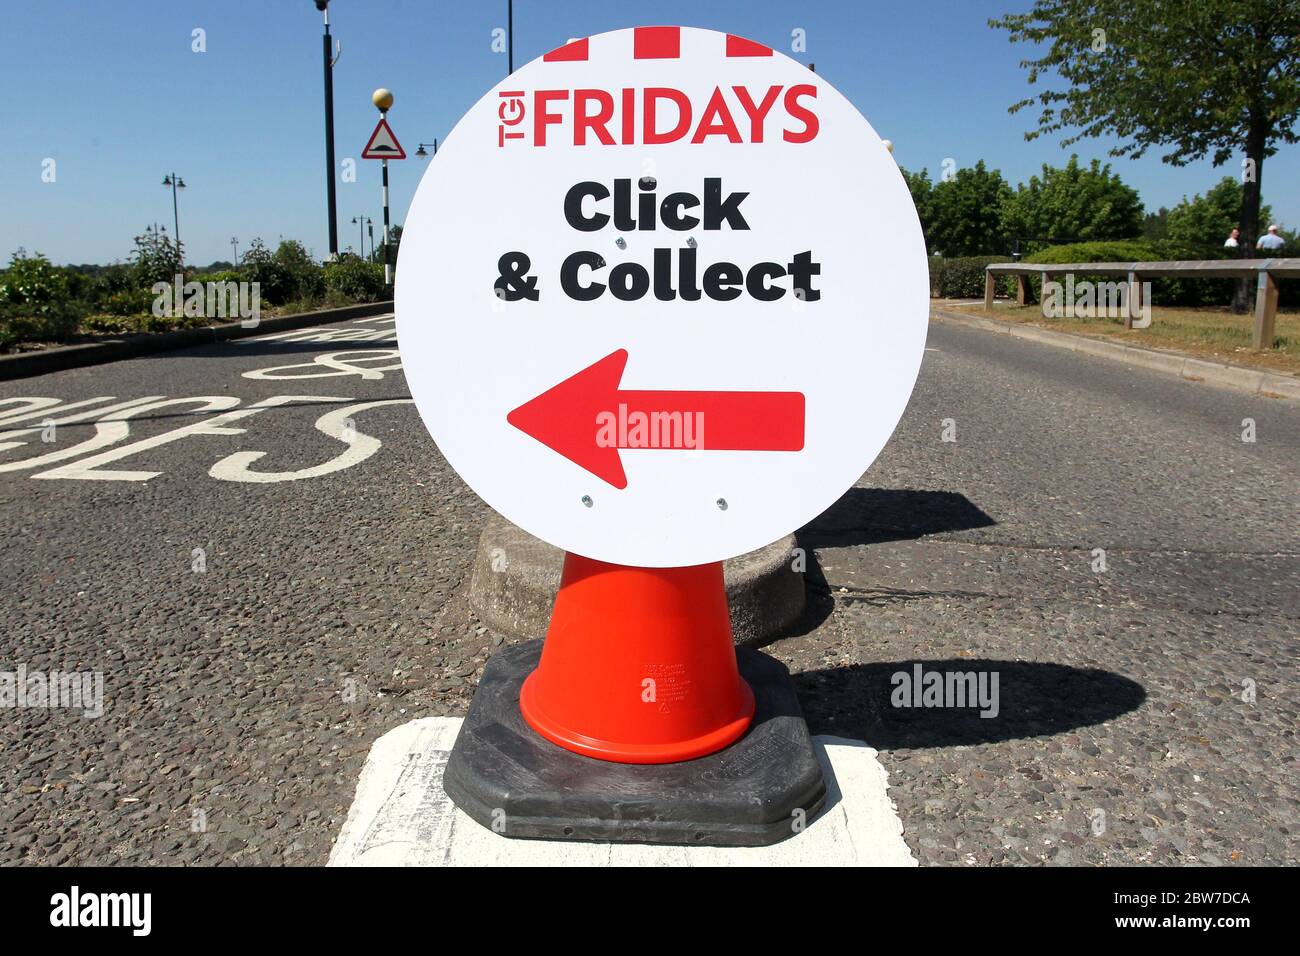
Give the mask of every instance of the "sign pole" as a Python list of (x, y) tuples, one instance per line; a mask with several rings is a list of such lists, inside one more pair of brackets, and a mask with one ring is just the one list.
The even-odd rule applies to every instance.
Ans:
[(388, 167), (388, 162), (385, 158), (381, 163), (382, 169), (383, 216), (383, 233), (385, 244), (384, 271), (384, 281), (386, 286), (391, 283), (391, 244), (389, 194)]
[(394, 99), (392, 92), (381, 87), (372, 93), (372, 101), (380, 113), (380, 120), (362, 153), (362, 159), (381, 159), (383, 214), (383, 236), (385, 245), (384, 266), (384, 285), (391, 285), (393, 267), (391, 249), (392, 234), (391, 229), (389, 195), (388, 162), (389, 158), (406, 159), (406, 154), (385, 120), (387, 112), (391, 107)]

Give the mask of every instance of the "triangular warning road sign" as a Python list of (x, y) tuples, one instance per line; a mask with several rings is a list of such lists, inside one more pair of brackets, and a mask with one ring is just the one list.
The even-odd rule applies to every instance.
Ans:
[(406, 159), (406, 154), (384, 118), (381, 118), (362, 153), (362, 158), (369, 159)]

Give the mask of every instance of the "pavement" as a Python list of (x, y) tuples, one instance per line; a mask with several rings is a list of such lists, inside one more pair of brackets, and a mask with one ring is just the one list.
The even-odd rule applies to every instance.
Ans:
[[(1299, 409), (1294, 403), (1209, 386), (1004, 335), (933, 324), (919, 384), (896, 435), (857, 487), (799, 535), (809, 552), (809, 609), (792, 633), (765, 648), (791, 667), (812, 733), (861, 741), (877, 751), (908, 847), (921, 864), (1296, 863), (1297, 640), (1300, 636)], [(9, 584), (0, 612), (0, 672), (81, 672), (102, 677), (102, 716), (96, 707), (15, 707), (0, 720), (0, 863), (323, 864), (343, 826), (371, 744), (412, 719), (463, 716), (484, 661), (508, 638), (475, 619), (466, 595), (477, 536), (489, 512), (442, 461), (409, 402), (388, 320), (379, 318), (218, 344), (0, 383), (0, 573)], [(970, 673), (996, 689), (993, 707), (893, 706), (919, 663), (922, 672)], [(14, 399), (101, 400), (64, 411)], [(866, 410), (843, 409), (846, 433)]]

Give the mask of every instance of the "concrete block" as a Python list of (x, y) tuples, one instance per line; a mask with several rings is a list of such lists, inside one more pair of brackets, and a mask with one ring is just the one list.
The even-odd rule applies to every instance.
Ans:
[(442, 774), (460, 727), (460, 718), (434, 717), (416, 720), (390, 731), (375, 742), (363, 769), (352, 806), (330, 856), (329, 866), (802, 866), (917, 866), (916, 860), (903, 838), (903, 828), (888, 794), (888, 777), (874, 750), (861, 741), (829, 736), (812, 737), (829, 791), (823, 810), (786, 841), (767, 847), (699, 847), (509, 839), (481, 826), (455, 807), (442, 788)]
[[(469, 601), (478, 616), (491, 627), (519, 637), (534, 638), (545, 636), (559, 583), (564, 552), (524, 532), (501, 517), (493, 515), (481, 534), (471, 576)], [(759, 643), (781, 633), (801, 616), (806, 605), (803, 572), (794, 568), (795, 538), (791, 534), (763, 548), (724, 562), (724, 574), (734, 639), (739, 643)]]

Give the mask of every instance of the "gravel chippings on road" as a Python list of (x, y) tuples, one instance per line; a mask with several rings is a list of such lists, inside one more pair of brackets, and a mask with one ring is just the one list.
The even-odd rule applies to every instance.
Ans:
[[(880, 750), (909, 845), (923, 864), (1296, 863), (1300, 546), (1296, 510), (1300, 415), (1287, 406), (965, 329), (935, 327), (914, 401), (889, 447), (854, 491), (799, 535), (809, 554), (810, 611), (795, 632), (766, 648), (791, 666), (813, 732), (862, 738)], [(447, 467), (409, 404), (360, 411), (355, 427), (384, 443), (369, 460), (323, 477), (267, 485), (216, 481), (207, 469), (234, 450), (266, 451), (255, 469), (303, 469), (338, 455), (341, 445), (312, 426), (331, 406), (298, 402), (237, 422), (245, 434), (191, 436), (112, 466), (162, 472), (147, 482), (33, 479), (27, 470), (0, 473), (1, 573), (9, 584), (0, 617), (0, 671), (103, 671), (104, 716), (24, 707), (0, 715), (0, 864), (322, 864), (346, 814), (366, 752), (378, 736), (411, 718), (464, 713), (485, 660), (505, 639), (474, 618), (465, 597), (475, 543), (488, 509)], [(389, 343), (342, 342), (221, 345), (0, 384), (0, 396), (238, 396), (242, 404), (285, 393), (366, 401), (407, 397), (401, 373), (288, 380), (244, 379), (241, 373)], [(998, 714), (891, 707), (893, 675), (915, 665), (999, 675)], [(165, 411), (132, 423), (131, 438), (160, 434), (193, 421)], [(1257, 420), (1258, 443), (1239, 441), (1242, 418)], [(90, 426), (65, 426), (60, 442), (89, 438)], [(37, 453), (23, 448), (0, 453), (0, 463)], [(941, 441), (944, 419), (954, 420), (956, 442)]]
[[(1296, 864), (1299, 844), (1300, 610), (1300, 416), (1293, 405), (1151, 378), (1127, 367), (1001, 342), (995, 335), (931, 326), (931, 352), (911, 406), (888, 449), (856, 489), (799, 535), (816, 555), (809, 632), (778, 641), (771, 649), (792, 667), (812, 731), (861, 738), (880, 749), (909, 844), (923, 864)], [(891, 706), (892, 676), (919, 663), (927, 670), (999, 674), (1000, 714)], [(1241, 443), (1242, 418), (1256, 418), (1258, 443)], [(940, 440), (945, 418), (955, 424), (955, 443)]]
[[(221, 483), (205, 473), (216, 459), (239, 448), (271, 449), (259, 469), (298, 468), (327, 460), (342, 448), (311, 426), (328, 405), (276, 408), (244, 421), (246, 436), (193, 438), (145, 452), (117, 467), (163, 469), (149, 482), (39, 481), (22, 472), (0, 475), (0, 506), (6, 542), (0, 566), (10, 588), (4, 603), (0, 670), (102, 670), (105, 715), (93, 720), (65, 710), (6, 709), (0, 735), (0, 862), (113, 864), (322, 863), (351, 802), (360, 768), (375, 737), (413, 717), (463, 712), (492, 636), (439, 623), (449, 597), (466, 577), (486, 508), (445, 465), (410, 405), (362, 411), (355, 428), (384, 442), (372, 459), (318, 479), (271, 484)], [(251, 381), (239, 377), (242, 370), (309, 361), (315, 354), (363, 343), (253, 349), (228, 345), (4, 384), (0, 397), (25, 394), (63, 397), (234, 394), (248, 402), (275, 394), (318, 394), (363, 399), (400, 398), (407, 393), (399, 375), (382, 380)], [(187, 423), (173, 418), (132, 424), (132, 437), (160, 433)], [(205, 571), (194, 571), (194, 548), (203, 548)]]

